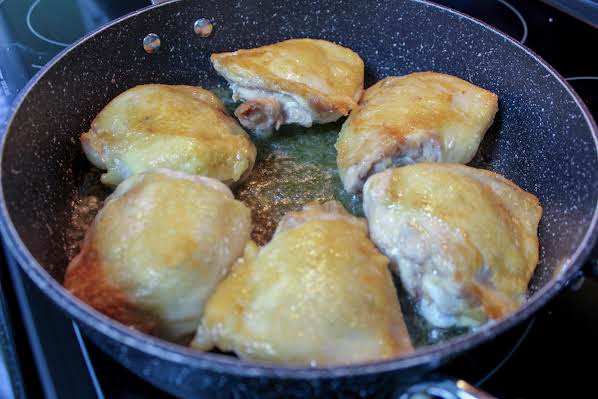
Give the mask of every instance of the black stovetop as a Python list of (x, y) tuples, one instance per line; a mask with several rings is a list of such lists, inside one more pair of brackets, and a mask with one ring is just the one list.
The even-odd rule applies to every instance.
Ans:
[[(38, 290), (10, 259), (4, 259), (0, 250), (0, 399), (12, 397), (51, 398), (107, 398), (126, 399), (170, 397), (134, 375), (109, 358), (79, 334), (77, 327)], [(594, 309), (598, 299), (598, 282), (585, 281), (566, 291), (530, 321), (503, 336), (444, 367), (441, 372), (465, 379), (499, 397), (515, 398), (593, 396), (595, 372), (592, 361), (597, 358), (598, 314)], [(437, 2), (462, 11), (494, 26), (527, 45), (565, 76), (598, 118), (598, 35), (597, 25), (598, 3), (591, 0), (567, 1), (549, 0), (545, 2), (522, 0), (437, 0)], [(11, 103), (30, 78), (57, 53), (85, 33), (125, 13), (146, 6), (150, 0), (0, 0), (0, 131)], [(573, 13), (584, 22), (553, 7)]]

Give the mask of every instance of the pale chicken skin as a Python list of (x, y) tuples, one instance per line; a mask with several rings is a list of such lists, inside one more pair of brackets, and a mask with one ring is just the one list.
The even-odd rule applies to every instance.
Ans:
[(122, 93), (105, 106), (93, 121), (89, 131), (81, 135), (82, 147), (90, 162), (97, 167), (108, 171), (100, 178), (104, 184), (114, 186), (129, 176), (154, 168), (167, 168), (195, 175), (202, 175), (217, 179), (229, 185), (241, 180), (250, 173), (255, 161), (256, 149), (246, 133), (227, 112), (220, 100), (211, 93), (199, 87), (178, 85), (147, 84), (134, 87)]
[(424, 318), (434, 326), (443, 327), (459, 326), (476, 327), (489, 320), (499, 319), (514, 311), (523, 303), (529, 282), (538, 262), (539, 250), (537, 230), (542, 211), (538, 199), (501, 176), (491, 172), (457, 164), (420, 163), (399, 168), (389, 169), (370, 177), (364, 187), (364, 209), (369, 225), (372, 240), (383, 253), (390, 258), (392, 268), (399, 274), (404, 286), (413, 299)]
[(357, 104), (363, 90), (364, 64), (359, 55), (349, 49), (325, 40), (309, 39), (292, 39), (266, 46), (226, 53), (212, 54), (211, 60), (215, 70), (228, 81), (233, 92), (233, 99), (244, 101), (234, 113), (245, 128), (255, 129), (258, 133), (267, 134), (283, 125), (295, 123), (307, 127), (317, 123), (325, 123), (335, 121), (349, 113)]
[(308, 204), (302, 212), (289, 213), (280, 223), (272, 241), (262, 248), (249, 244), (242, 259), (234, 266), (230, 274), (218, 287), (208, 302), (192, 346), (198, 349), (208, 350), (214, 347), (227, 351), (233, 351), (242, 358), (264, 362), (309, 365), (343, 364), (370, 361), (400, 356), (412, 352), (412, 348), (390, 273), (387, 267), (388, 259), (378, 252), (367, 236), (367, 227), (364, 220), (349, 215), (339, 203), (330, 202), (323, 204)]
[(359, 192), (368, 176), (390, 167), (420, 162), (468, 163), (473, 159), (480, 143), (491, 124), (498, 109), (498, 100), (495, 94), (456, 77), (434, 72), (419, 72), (400, 77), (387, 77), (366, 90), (358, 106), (344, 123), (336, 144), (338, 169), (345, 188), (349, 192)]
[(198, 326), (206, 299), (242, 253), (251, 229), (250, 210), (234, 198), (228, 187), (216, 180), (163, 169), (157, 169), (133, 176), (123, 181), (106, 201), (87, 233), (80, 252), (67, 267), (64, 285), (71, 293), (97, 310), (132, 328), (177, 342), (187, 343)]

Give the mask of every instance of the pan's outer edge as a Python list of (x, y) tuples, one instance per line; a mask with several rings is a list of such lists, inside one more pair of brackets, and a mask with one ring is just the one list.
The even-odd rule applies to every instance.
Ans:
[[(525, 305), (508, 318), (496, 323), (489, 323), (475, 332), (449, 340), (439, 345), (419, 350), (412, 355), (397, 359), (357, 365), (309, 368), (259, 364), (222, 355), (198, 352), (137, 332), (115, 322), (73, 297), (40, 266), (20, 239), (7, 211), (2, 185), (0, 184), (0, 228), (8, 248), (24, 271), (52, 300), (72, 317), (109, 338), (161, 359), (189, 367), (248, 377), (269, 377), (295, 379), (333, 378), (404, 370), (418, 366), (436, 367), (449, 357), (477, 346), (491, 338), (508, 330), (529, 317), (556, 295), (581, 268), (598, 239), (598, 203), (594, 211), (591, 223), (577, 249), (558, 277), (534, 294)], [(500, 31), (474, 18), (449, 8), (423, 0), (410, 0), (463, 18), (491, 31), (525, 52), (548, 71), (566, 90), (580, 109), (589, 127), (598, 153), (598, 128), (587, 107), (572, 88), (561, 75), (531, 50)], [(2, 180), (2, 162), (7, 136), (16, 112), (29, 92), (53, 65), (77, 46), (98, 33), (123, 21), (158, 7), (169, 7), (176, 0), (142, 8), (117, 19), (86, 35), (69, 47), (58, 54), (36, 74), (21, 92), (11, 108), (10, 116), (2, 134), (0, 146), (0, 183)]]

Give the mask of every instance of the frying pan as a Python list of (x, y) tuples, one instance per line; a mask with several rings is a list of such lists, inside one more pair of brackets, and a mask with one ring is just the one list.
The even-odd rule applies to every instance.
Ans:
[[(30, 277), (50, 299), (71, 316), (97, 345), (144, 379), (180, 397), (225, 398), (252, 397), (387, 397), (400, 385), (418, 390), (425, 375), (450, 359), (514, 327), (541, 308), (579, 274), (597, 238), (598, 160), (596, 125), (585, 106), (564, 79), (530, 50), (485, 24), (441, 6), (417, 0), (379, 0), (375, 2), (352, 0), (266, 1), (208, 0), (172, 2), (147, 8), (112, 22), (66, 49), (36, 75), (17, 100), (3, 138), (1, 165), (0, 224), (7, 248)], [(258, 46), (294, 37), (316, 37), (338, 42), (355, 50), (366, 62), (366, 87), (382, 77), (422, 70), (435, 70), (459, 76), (498, 94), (500, 110), (480, 149), (477, 165), (500, 173), (539, 197), (545, 211), (539, 230), (542, 258), (530, 285), (530, 298), (524, 306), (507, 318), (401, 358), (359, 365), (309, 368), (263, 365), (216, 353), (200, 353), (133, 331), (111, 320), (70, 296), (60, 284), (67, 264), (68, 229), (73, 210), (73, 202), (90, 167), (82, 155), (78, 138), (105, 104), (122, 91), (141, 83), (194, 84), (209, 88), (223, 84), (209, 64), (210, 53)], [(211, 36), (203, 39), (194, 32), (193, 25), (198, 18), (209, 18), (216, 28)], [(150, 32), (159, 36), (161, 48), (153, 54), (145, 53), (141, 42)]]

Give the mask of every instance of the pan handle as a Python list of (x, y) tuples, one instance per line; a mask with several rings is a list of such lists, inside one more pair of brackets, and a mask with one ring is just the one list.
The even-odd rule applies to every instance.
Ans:
[(495, 399), (495, 397), (481, 390), (462, 380), (458, 380), (443, 376), (437, 376), (425, 382), (423, 382), (412, 386), (396, 398), (399, 399), (433, 399), (437, 398), (444, 399)]

